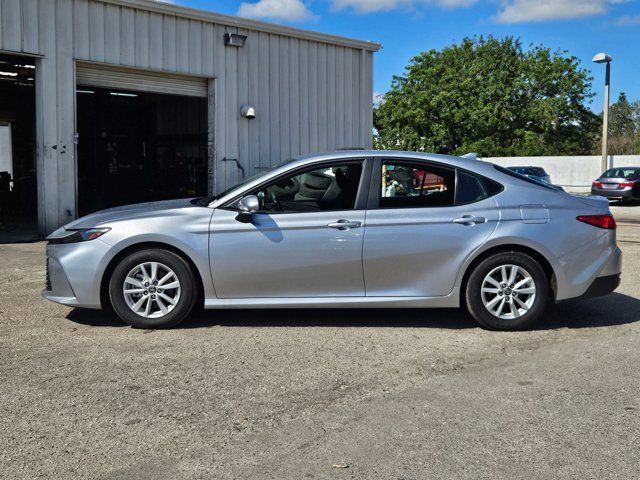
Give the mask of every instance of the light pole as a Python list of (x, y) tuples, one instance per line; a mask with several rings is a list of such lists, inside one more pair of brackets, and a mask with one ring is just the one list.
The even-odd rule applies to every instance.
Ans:
[(592, 61), (599, 64), (606, 63), (605, 86), (604, 98), (603, 119), (602, 144), (602, 148), (601, 171), (603, 172), (607, 170), (608, 166), (608, 124), (609, 102), (610, 80), (610, 64), (612, 60), (611, 56), (605, 53), (598, 53), (593, 57)]

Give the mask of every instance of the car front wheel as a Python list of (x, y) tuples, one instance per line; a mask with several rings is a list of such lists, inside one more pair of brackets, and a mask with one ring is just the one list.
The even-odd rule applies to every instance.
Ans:
[(191, 268), (184, 259), (172, 252), (161, 249), (149, 249), (131, 253), (120, 261), (112, 274), (109, 285), (109, 297), (116, 314), (125, 322), (137, 328), (166, 328), (174, 326), (185, 319), (193, 309), (197, 298), (197, 283)]
[(529, 328), (539, 320), (545, 311), (549, 301), (549, 290), (547, 277), (539, 263), (528, 255), (518, 252), (505, 252), (493, 255), (485, 259), (474, 269), (469, 278), (465, 294), (467, 307), (472, 316), (484, 327), (494, 330), (521, 330)]

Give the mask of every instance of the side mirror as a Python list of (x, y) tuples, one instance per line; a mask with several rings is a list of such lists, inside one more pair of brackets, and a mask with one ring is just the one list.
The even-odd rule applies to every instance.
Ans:
[(257, 196), (253, 195), (249, 195), (244, 197), (239, 201), (238, 206), (239, 213), (236, 217), (236, 220), (242, 223), (250, 223), (252, 219), (252, 214), (259, 211), (259, 200)]

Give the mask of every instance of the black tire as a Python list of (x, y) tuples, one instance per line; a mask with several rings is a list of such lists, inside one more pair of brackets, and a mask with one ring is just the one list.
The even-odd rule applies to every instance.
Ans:
[[(492, 330), (504, 330), (508, 331), (523, 330), (530, 328), (539, 320), (546, 310), (549, 304), (549, 282), (543, 269), (537, 261), (524, 253), (516, 252), (505, 252), (495, 254), (485, 259), (477, 265), (470, 275), (466, 285), (465, 298), (467, 309), (474, 319), (485, 328)], [(504, 319), (492, 314), (484, 305), (481, 291), (483, 282), (488, 274), (502, 265), (515, 265), (527, 271), (533, 280), (536, 290), (533, 302), (528, 311), (516, 318)], [(507, 290), (501, 291), (498, 295), (507, 297), (506, 293), (513, 294), (507, 285)], [(506, 302), (515, 302), (509, 295)], [(487, 296), (488, 300), (495, 298)], [(521, 295), (520, 299), (527, 298)], [(511, 308), (508, 304), (506, 308)]]
[[(172, 252), (161, 249), (149, 249), (134, 252), (122, 259), (115, 268), (109, 282), (109, 298), (116, 315), (126, 323), (136, 328), (155, 329), (172, 327), (184, 320), (192, 311), (198, 297), (198, 291), (196, 278), (190, 266), (184, 259)], [(180, 284), (180, 295), (175, 304), (169, 312), (158, 318), (149, 318), (134, 312), (127, 303), (123, 289), (125, 280), (131, 271), (139, 265), (146, 262), (156, 262), (165, 266), (172, 270)], [(159, 309), (157, 303), (155, 309)]]

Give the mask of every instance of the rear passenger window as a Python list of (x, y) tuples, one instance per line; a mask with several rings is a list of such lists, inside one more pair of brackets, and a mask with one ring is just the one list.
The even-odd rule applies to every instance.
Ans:
[(458, 180), (457, 187), (456, 204), (466, 204), (479, 201), (488, 197), (483, 187), (481, 180), (477, 177), (461, 171), (458, 171)]
[(472, 203), (480, 201), (493, 195), (499, 193), (503, 188), (497, 183), (480, 176), (458, 170), (456, 197), (456, 204), (460, 205)]
[(385, 208), (450, 206), (454, 204), (455, 172), (451, 169), (436, 167), (426, 164), (414, 164), (403, 162), (383, 161), (381, 174), (380, 207)]

